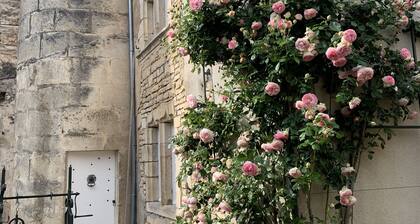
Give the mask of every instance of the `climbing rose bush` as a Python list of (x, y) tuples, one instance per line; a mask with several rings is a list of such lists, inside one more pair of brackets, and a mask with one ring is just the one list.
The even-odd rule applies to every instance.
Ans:
[[(176, 146), (174, 152), (183, 160), (178, 181), (184, 192), (182, 207), (176, 222), (181, 224), (188, 223), (265, 223), (269, 224), (314, 223), (347, 223), (352, 213), (352, 207), (357, 206), (357, 195), (352, 191), (358, 172), (360, 158), (364, 156), (371, 158), (377, 149), (384, 147), (393, 132), (383, 126), (387, 124), (397, 125), (405, 119), (415, 119), (418, 114), (412, 104), (417, 101), (420, 90), (420, 75), (410, 49), (394, 49), (400, 33), (411, 25), (415, 2), (410, 0), (335, 0), (289, 1), (189, 0), (178, 5), (172, 13), (172, 22), (167, 37), (172, 49), (181, 56), (188, 56), (190, 61), (198, 67), (220, 64), (226, 84), (219, 105), (211, 100), (189, 95), (186, 100), (187, 112), (183, 120), (183, 128), (172, 140)], [(337, 196), (327, 201), (325, 214), (316, 217), (311, 208), (311, 192), (314, 185), (319, 185), (328, 192), (334, 192)]]

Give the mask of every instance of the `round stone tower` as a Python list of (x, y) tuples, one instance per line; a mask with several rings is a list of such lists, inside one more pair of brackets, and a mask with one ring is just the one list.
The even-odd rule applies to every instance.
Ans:
[[(116, 217), (123, 223), (126, 190), (127, 162), (129, 146), (128, 142), (129, 128), (129, 95), (127, 2), (120, 0), (21, 0), (21, 17), (20, 21), (17, 72), (16, 101), (16, 125), (15, 129), (16, 147), (14, 179), (13, 183), (8, 183), (8, 195), (22, 195), (60, 193), (66, 192), (68, 156), (74, 152), (115, 151), (116, 159)], [(50, 199), (19, 200), (19, 213), (28, 224), (62, 224), (64, 219), (64, 198)]]

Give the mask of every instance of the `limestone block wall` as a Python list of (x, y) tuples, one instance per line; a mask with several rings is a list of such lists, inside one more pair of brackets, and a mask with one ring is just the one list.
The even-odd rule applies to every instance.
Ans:
[[(129, 124), (129, 85), (128, 62), (127, 2), (118, 0), (82, 0), (21, 0), (17, 70), (15, 136), (16, 146), (14, 181), (10, 185), (8, 194), (40, 194), (66, 191), (66, 153), (70, 151), (101, 150), (113, 150), (118, 152), (118, 181), (117, 204), (119, 223), (124, 223), (125, 213), (127, 177), (127, 163)], [(24, 217), (26, 222), (35, 224), (56, 223), (63, 223), (64, 200), (37, 199), (20, 202), (20, 215)]]
[[(19, 21), (19, 12), (20, 0), (0, 0), (0, 168), (4, 167), (10, 171), (13, 169), (13, 165), (15, 138), (14, 128), (15, 120), (15, 100), (16, 78), (16, 55), (17, 37)], [(8, 182), (13, 175), (9, 172), (6, 178)], [(8, 215), (9, 210), (6, 208), (4, 217)]]

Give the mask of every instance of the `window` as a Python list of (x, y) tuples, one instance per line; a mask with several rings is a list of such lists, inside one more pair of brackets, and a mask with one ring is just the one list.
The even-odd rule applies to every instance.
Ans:
[(157, 188), (158, 188), (157, 197), (158, 201), (160, 201), (162, 205), (174, 205), (176, 202), (176, 173), (175, 166), (176, 158), (172, 151), (172, 146), (170, 141), (174, 134), (174, 127), (172, 122), (165, 122), (160, 124), (156, 127), (152, 129), (153, 141), (157, 143), (157, 147), (153, 148), (156, 150), (157, 158), (157, 177), (158, 175)]
[(168, 0), (144, 0), (143, 5), (143, 9), (145, 24), (143, 34), (144, 32), (145, 41), (146, 43), (152, 41), (153, 38), (162, 31), (164, 30), (168, 23)]

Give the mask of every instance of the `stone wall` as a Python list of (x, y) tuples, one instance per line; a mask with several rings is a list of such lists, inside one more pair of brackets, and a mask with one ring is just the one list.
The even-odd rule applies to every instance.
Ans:
[[(22, 0), (21, 7), (17, 69), (16, 110), (15, 128), (16, 148), (14, 180), (7, 194), (43, 194), (51, 192), (62, 192), (66, 190), (66, 153), (70, 151), (101, 150), (113, 150), (118, 152), (118, 183), (117, 202), (119, 223), (125, 223), (126, 190), (129, 114), (128, 36), (127, 31), (127, 2), (118, 0), (97, 0), (93, 1), (69, 0)], [(54, 224), (63, 223), (64, 199), (37, 199), (21, 201), (20, 211), (26, 222), (34, 224)]]
[[(0, 168), (4, 167), (9, 171), (13, 171), (13, 163), (15, 139), (14, 125), (15, 121), (15, 104), (16, 74), (16, 57), (17, 37), (19, 21), (19, 10), (20, 0), (0, 0), (0, 134)], [(7, 172), (6, 181), (9, 182), (12, 176), (12, 172)], [(4, 213), (4, 218), (9, 215), (7, 207)]]

